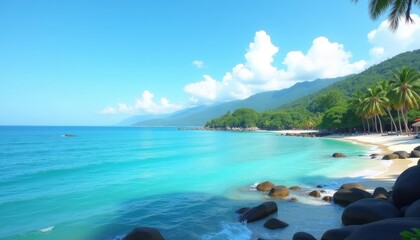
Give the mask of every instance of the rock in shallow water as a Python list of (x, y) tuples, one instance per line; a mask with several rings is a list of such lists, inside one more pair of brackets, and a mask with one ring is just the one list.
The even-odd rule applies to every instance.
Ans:
[(388, 199), (389, 195), (388, 197), (388, 192), (385, 188), (381, 187), (377, 187), (377, 189), (376, 187), (373, 194), (373, 198), (384, 199)]
[(241, 222), (248, 221), (246, 222), (251, 222), (259, 220), (264, 218), (278, 211), (277, 205), (275, 202), (269, 201), (271, 202), (265, 202), (257, 206), (250, 209), (246, 212), (240, 216), (239, 221)]
[(339, 190), (344, 189), (350, 189), (355, 188), (363, 190), (365, 190), (365, 186), (361, 185), (363, 184), (355, 183), (346, 183), (342, 185), (341, 185), (339, 189)]
[[(413, 203), (406, 209), (405, 213), (405, 217), (420, 217), (420, 200), (417, 200), (417, 201)], [(419, 227), (420, 229), (420, 226)]]
[(354, 231), (360, 227), (361, 226), (355, 225), (351, 226), (347, 226), (340, 228), (335, 229), (331, 229), (327, 231), (322, 235), (321, 240), (342, 240), (346, 239), (346, 237), (350, 236)]
[(296, 232), (293, 236), (292, 240), (316, 240), (316, 238), (310, 234), (305, 232)]
[(312, 197), (319, 198), (321, 197), (321, 193), (319, 191), (315, 190), (313, 191), (311, 191), (308, 195)]
[(258, 191), (268, 192), (269, 191), (275, 186), (274, 183), (273, 183), (269, 181), (264, 181), (266, 182), (259, 183), (256, 188), (257, 188)]
[(341, 205), (346, 206), (361, 199), (368, 198), (372, 198), (372, 194), (363, 190), (357, 188), (353, 188), (351, 189), (342, 189), (337, 191), (333, 196), (334, 202)]
[(271, 229), (275, 229), (284, 228), (290, 225), (276, 218), (271, 218), (269, 219), (264, 223), (264, 227)]
[(139, 227), (134, 229), (123, 238), (123, 240), (164, 240), (163, 236), (161, 234), (157, 229), (148, 227)]
[(346, 155), (342, 153), (336, 152), (337, 153), (333, 153), (332, 157), (337, 158), (346, 157)]
[(271, 197), (276, 198), (283, 198), (289, 195), (289, 192), (287, 187), (283, 186), (276, 186), (271, 189), (268, 195)]

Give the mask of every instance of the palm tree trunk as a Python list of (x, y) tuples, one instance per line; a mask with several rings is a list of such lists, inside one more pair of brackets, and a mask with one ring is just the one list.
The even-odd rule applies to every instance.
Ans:
[(364, 118), (362, 117), (363, 133), (365, 133), (366, 132), (365, 127)]
[(370, 131), (369, 119), (367, 119), (367, 124), (368, 133), (369, 135)]
[(411, 129), (409, 128), (408, 121), (408, 108), (405, 112), (405, 124), (407, 135), (410, 136), (411, 134)]
[(400, 114), (400, 110), (402, 109), (397, 109), (398, 117), (399, 124), (400, 134), (402, 134), (402, 128)]
[(377, 127), (378, 124), (377, 119), (375, 114), (374, 117), (374, 125), (376, 133), (378, 133), (378, 125)]
[(383, 130), (381, 120), (379, 116), (380, 115), (376, 115), (378, 119), (380, 127), (381, 135), (383, 135)]
[(391, 132), (392, 130), (392, 126), (394, 126), (396, 133), (398, 130), (396, 124), (392, 116), (390, 109), (387, 108), (387, 110), (391, 120)]

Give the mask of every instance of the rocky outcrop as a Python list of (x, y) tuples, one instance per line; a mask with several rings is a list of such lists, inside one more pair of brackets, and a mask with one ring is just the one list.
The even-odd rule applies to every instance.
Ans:
[(276, 218), (270, 218), (264, 223), (264, 227), (271, 229), (279, 229), (284, 228), (290, 225)]
[(409, 157), (409, 154), (405, 151), (397, 151), (392, 154), (395, 154), (399, 156), (399, 159), (405, 159)]
[(387, 240), (391, 240), (402, 239), (400, 234), (401, 232), (410, 230), (411, 228), (420, 227), (420, 218), (391, 218), (393, 219), (388, 219), (375, 222), (363, 225), (352, 233), (346, 240), (370, 240), (374, 239)]
[(316, 240), (316, 238), (310, 234), (305, 232), (296, 232), (293, 236), (292, 240)]
[(255, 221), (260, 220), (278, 211), (277, 205), (275, 202), (271, 201), (269, 202), (265, 202), (257, 206), (250, 209), (241, 215), (239, 219), (240, 222), (245, 222), (243, 221), (251, 222)]
[(126, 235), (123, 239), (124, 240), (164, 240), (163, 236), (161, 234), (158, 229), (147, 227), (139, 227), (134, 229)]
[(347, 226), (335, 229), (332, 229), (327, 231), (322, 235), (321, 240), (342, 240), (347, 239), (345, 238), (349, 236), (357, 229), (361, 227), (357, 225), (352, 225), (354, 226)]
[(256, 187), (258, 191), (268, 192), (275, 186), (274, 183), (273, 183), (269, 181), (264, 181), (266, 182), (263, 182), (257, 185), (257, 187)]
[(337, 191), (333, 196), (334, 202), (341, 205), (346, 206), (361, 199), (370, 198), (374, 197), (370, 193), (364, 190), (356, 188), (352, 188), (350, 189), (342, 189)]
[(388, 192), (385, 188), (381, 187), (377, 187), (377, 189), (376, 187), (373, 194), (373, 198), (383, 199), (387, 200), (389, 196), (388, 197)]
[(270, 190), (268, 195), (273, 198), (283, 198), (288, 196), (289, 194), (288, 188), (284, 186), (278, 186), (274, 187)]
[(347, 206), (344, 211), (342, 215), (342, 222), (344, 226), (353, 225), (359, 225), (373, 222), (385, 219), (391, 218), (395, 218), (400, 217), (400, 213), (398, 209), (391, 203), (385, 200), (379, 199), (372, 198), (368, 199), (363, 199), (353, 203)]
[[(410, 205), (406, 210), (405, 213), (405, 217), (419, 217), (420, 219), (420, 199)], [(420, 228), (420, 225), (419, 226)]]
[(417, 165), (409, 168), (404, 171), (397, 179), (394, 185), (393, 189), (392, 198), (395, 205), (399, 208), (404, 207), (402, 206), (410, 205), (417, 200), (420, 199), (420, 166)]
[(382, 160), (389, 160), (398, 159), (399, 157), (399, 155), (393, 153), (391, 154), (387, 154), (383, 156)]
[(341, 185), (339, 189), (339, 190), (344, 189), (350, 189), (355, 188), (363, 190), (367, 189), (361, 184), (357, 183), (346, 183), (342, 185)]
[(321, 199), (327, 202), (331, 202), (332, 197), (330, 196), (325, 196)]
[(314, 190), (312, 191), (308, 194), (308, 195), (312, 197), (319, 198), (321, 197), (321, 193), (319, 191), (315, 190)]
[(346, 156), (346, 155), (342, 153), (336, 152), (337, 153), (333, 153), (332, 157), (337, 158), (347, 157)]

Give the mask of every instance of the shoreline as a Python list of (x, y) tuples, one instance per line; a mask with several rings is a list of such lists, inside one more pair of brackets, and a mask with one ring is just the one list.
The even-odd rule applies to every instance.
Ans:
[[(420, 145), (420, 139), (414, 139), (411, 137), (405, 135), (401, 136), (382, 136), (379, 134), (372, 134), (368, 135), (348, 135), (350, 136), (332, 135), (325, 138), (336, 140), (350, 142), (361, 145), (373, 147), (378, 147), (378, 154), (383, 155), (392, 153), (396, 151), (405, 151), (409, 153), (416, 147)], [(364, 185), (369, 189), (372, 190), (376, 187), (380, 186), (391, 189), (397, 177), (406, 169), (417, 164), (418, 158), (409, 158), (405, 159), (400, 159), (386, 160), (376, 159), (376, 161), (389, 161), (390, 163), (388, 167), (382, 172), (378, 174), (363, 177), (360, 183)]]

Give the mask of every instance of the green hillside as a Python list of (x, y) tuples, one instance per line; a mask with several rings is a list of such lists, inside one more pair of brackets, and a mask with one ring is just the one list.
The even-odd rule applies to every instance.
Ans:
[(341, 92), (346, 96), (349, 97), (357, 91), (365, 91), (369, 87), (381, 80), (385, 80), (390, 79), (393, 72), (398, 69), (404, 66), (419, 70), (420, 70), (420, 49), (414, 51), (402, 53), (379, 64), (373, 66), (358, 74), (352, 75), (348, 77), (344, 80), (333, 84), (325, 88), (318, 92), (289, 103), (282, 106), (281, 109), (288, 109), (300, 107), (307, 108), (319, 95), (328, 93), (332, 90), (337, 90)]
[(256, 94), (246, 99), (242, 100), (233, 101), (211, 106), (201, 106), (189, 109), (185, 109), (170, 115), (159, 118), (143, 120), (136, 123), (135, 126), (203, 126), (209, 120), (220, 116), (228, 112), (232, 112), (240, 108), (250, 108), (259, 112), (279, 107), (285, 104), (305, 96), (316, 92), (334, 83), (336, 83), (344, 79), (344, 77), (338, 77), (340, 78), (324, 79), (318, 79), (314, 81), (298, 83), (291, 87), (286, 89), (266, 92)]

